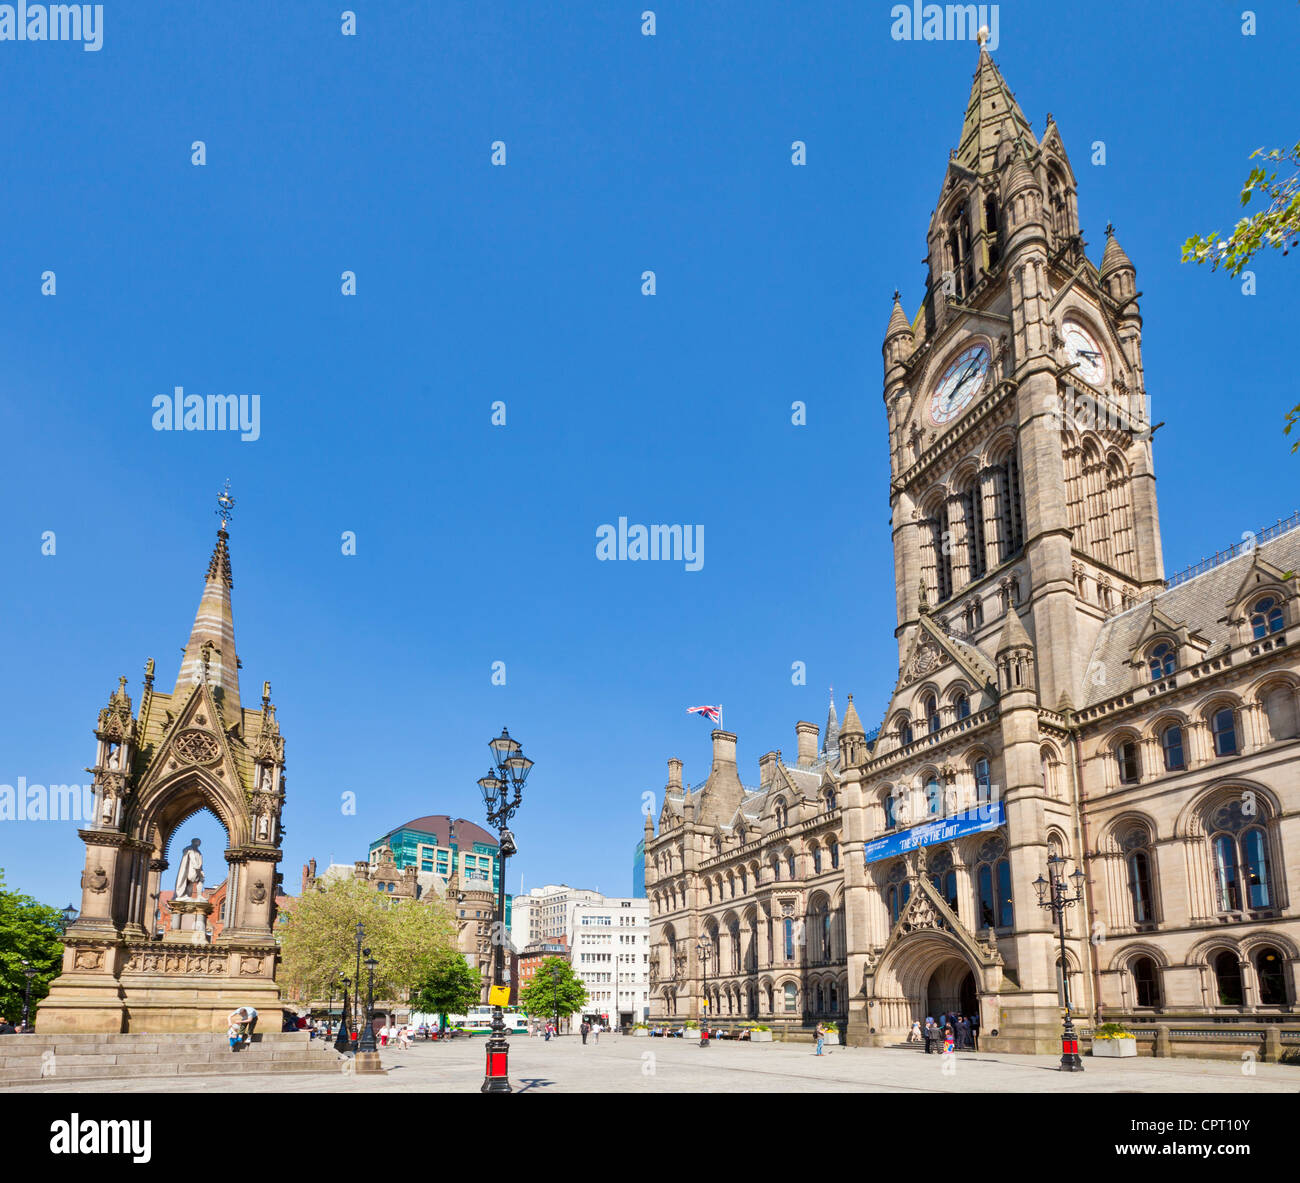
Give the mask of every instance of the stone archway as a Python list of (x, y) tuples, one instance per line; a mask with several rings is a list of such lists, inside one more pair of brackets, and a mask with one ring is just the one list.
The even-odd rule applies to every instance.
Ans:
[(981, 986), (982, 973), (959, 941), (941, 929), (919, 930), (904, 936), (876, 967), (870, 1001), (874, 1004), (874, 1025), (882, 1038), (903, 1037), (915, 1021), (953, 1011), (968, 1015), (979, 1009), (985, 992)]

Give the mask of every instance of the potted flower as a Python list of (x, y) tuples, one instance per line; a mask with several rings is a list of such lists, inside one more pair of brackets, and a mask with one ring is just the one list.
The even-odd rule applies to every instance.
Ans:
[(649, 1029), (648, 1024), (642, 1023), (634, 1024), (632, 1033), (634, 1037), (649, 1037)]
[(751, 1042), (773, 1042), (773, 1036), (769, 1025), (758, 1023), (747, 1024), (750, 1030), (750, 1035), (749, 1037)]
[(1102, 1057), (1135, 1057), (1137, 1054), (1136, 1037), (1121, 1025), (1114, 1023), (1105, 1023), (1093, 1030), (1092, 1055)]

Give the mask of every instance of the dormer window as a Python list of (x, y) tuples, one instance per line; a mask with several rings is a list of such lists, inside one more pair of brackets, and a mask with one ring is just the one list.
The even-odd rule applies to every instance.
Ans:
[(1152, 650), (1148, 661), (1148, 665), (1152, 681), (1158, 681), (1173, 674), (1177, 665), (1176, 653), (1172, 645), (1166, 642), (1161, 642)]
[(1261, 639), (1269, 634), (1281, 631), (1284, 624), (1283, 612), (1280, 604), (1271, 596), (1260, 599), (1253, 607), (1250, 622), (1254, 639)]
[(783, 799), (778, 799), (775, 805), (774, 810), (776, 825), (778, 829), (786, 827), (787, 821), (787, 808)]

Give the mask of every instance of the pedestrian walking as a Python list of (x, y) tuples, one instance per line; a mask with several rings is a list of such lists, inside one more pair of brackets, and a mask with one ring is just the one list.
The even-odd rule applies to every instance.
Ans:
[(601, 1024), (598, 1022), (593, 1025), (592, 1031), (594, 1044), (598, 1044), (600, 1034), (602, 1029)]
[(922, 1038), (920, 1020), (918, 1019), (913, 1022), (907, 1038), (907, 1042), (919, 1042)]
[(955, 1048), (955, 1034), (952, 1026), (948, 1025), (944, 1027), (943, 1037), (944, 1043), (943, 1054), (948, 1055), (954, 1054)]
[(978, 1052), (978, 1042), (980, 1026), (979, 1014), (977, 1010), (970, 1017), (970, 1030), (973, 1049)]
[(825, 1028), (821, 1023), (818, 1023), (816, 1029), (816, 1048), (815, 1055), (820, 1056), (824, 1054)]
[(588, 1036), (590, 1032), (590, 1026), (588, 1022), (584, 1020), (580, 1027), (580, 1032), (583, 1045), (586, 1045)]
[(933, 1050), (933, 1043), (937, 1041), (939, 1033), (933, 1017), (927, 1016), (924, 1034), (924, 1050), (926, 1054), (932, 1054)]

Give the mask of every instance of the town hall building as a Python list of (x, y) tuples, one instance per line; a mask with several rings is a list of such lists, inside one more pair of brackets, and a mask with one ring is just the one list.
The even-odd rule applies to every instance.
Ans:
[[(1300, 520), (1295, 516), (1189, 572), (1167, 579), (1162, 554), (1135, 268), (1109, 226), (1099, 263), (1088, 257), (1078, 223), (1076, 181), (1056, 122), (1036, 136), (983, 44), (959, 141), (951, 153), (927, 237), (929, 278), (921, 307), (909, 318), (896, 292), (883, 346), (900, 669), (882, 721), (869, 735), (850, 696), (843, 722), (797, 724), (798, 759), (762, 755), (757, 786), (741, 783), (734, 735), (715, 730), (710, 776), (692, 789), (672, 759), (657, 826), (645, 819), (645, 879), (651, 914), (652, 1019), (753, 1020), (794, 1029), (835, 1020), (853, 1044), (893, 1044), (917, 1021), (949, 1011), (980, 1015), (983, 1048), (1025, 1052), (1059, 1051), (1065, 986), (1081, 1026), (1120, 1020), (1156, 1041), (1258, 1029), (1267, 1055), (1300, 1011), (1300, 815)], [(1080, 900), (1065, 916), (1065, 949), (1039, 894), (1053, 855), (1078, 872)]]

